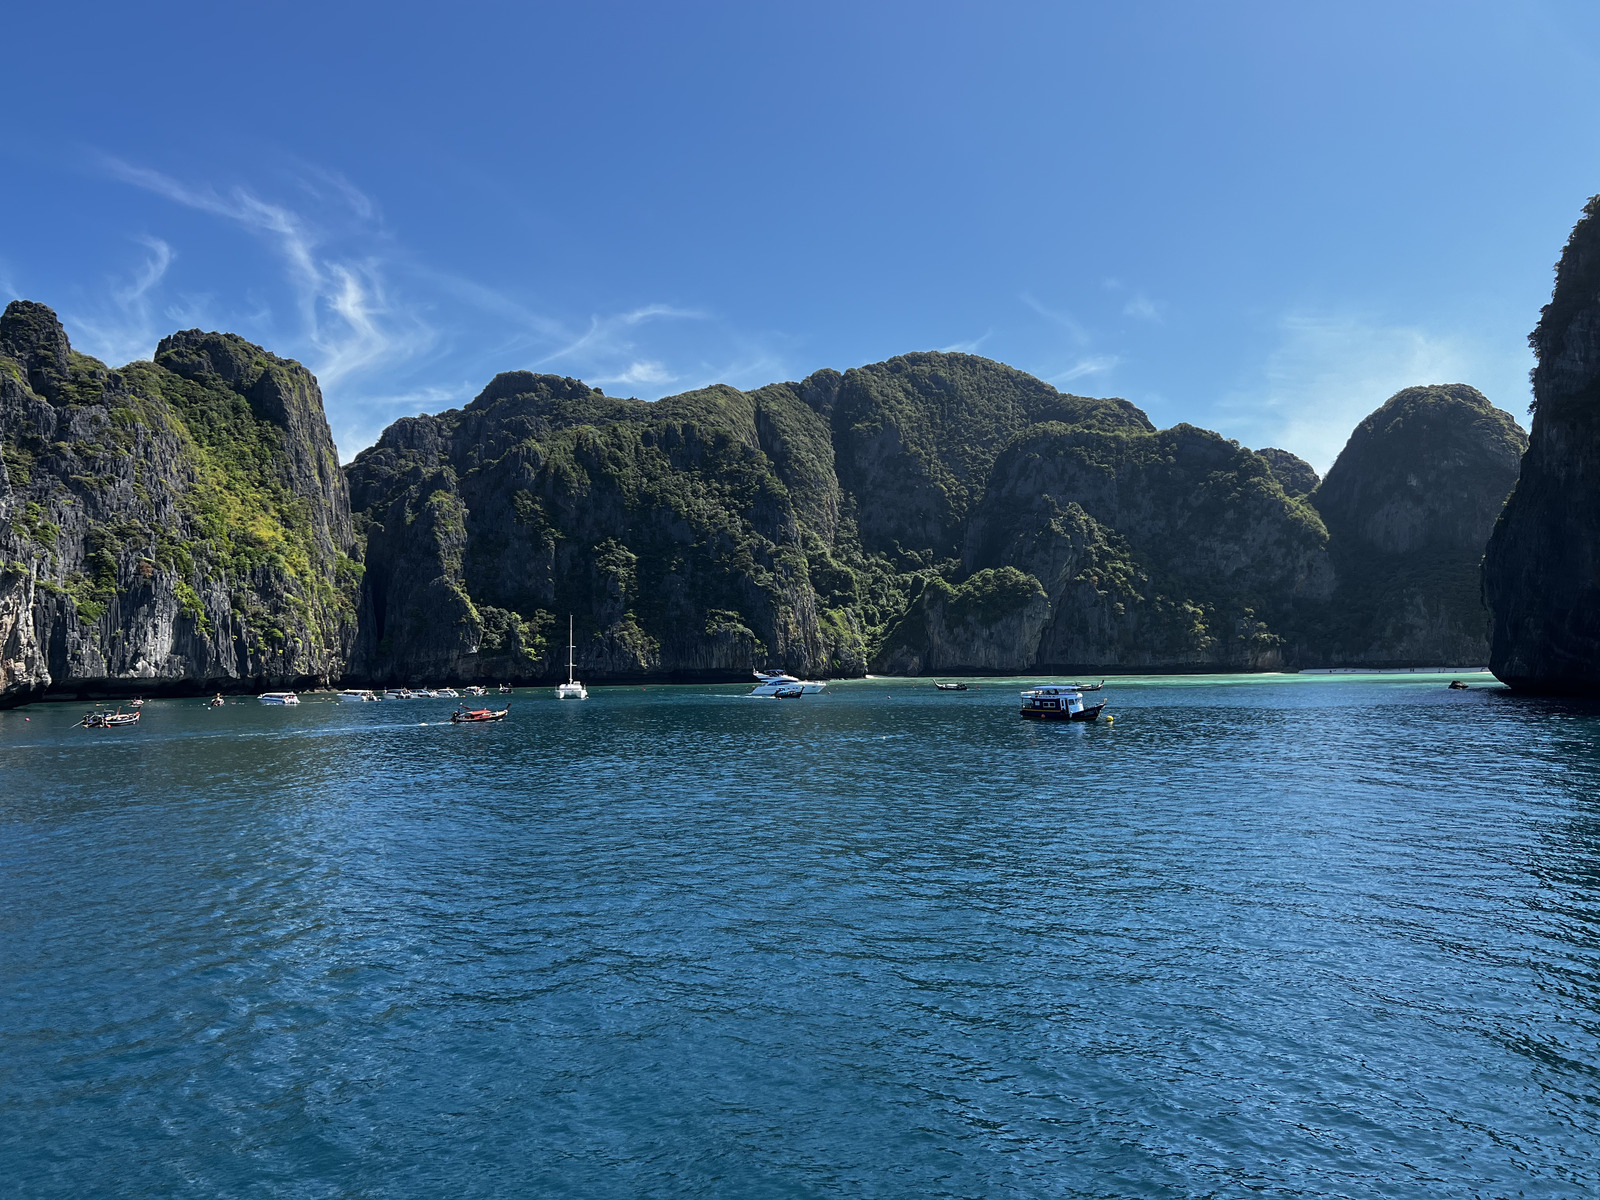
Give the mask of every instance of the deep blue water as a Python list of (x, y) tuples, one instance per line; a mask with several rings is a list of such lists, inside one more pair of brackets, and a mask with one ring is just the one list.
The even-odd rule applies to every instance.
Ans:
[(1600, 714), (1486, 690), (1448, 693), (1441, 679), (1214, 677), (1111, 683), (1115, 727), (1040, 727), (1017, 720), (1014, 685), (951, 695), (893, 680), (843, 684), (796, 702), (743, 699), (730, 688), (595, 689), (585, 704), (520, 692), (504, 725), (442, 726), (449, 700), (350, 706), (312, 697), (297, 709), (159, 701), (131, 731), (71, 729), (83, 706), (36, 706), (0, 715), (0, 1191), (21, 1196), (1426, 1197), (1582, 1195), (1600, 1173)]

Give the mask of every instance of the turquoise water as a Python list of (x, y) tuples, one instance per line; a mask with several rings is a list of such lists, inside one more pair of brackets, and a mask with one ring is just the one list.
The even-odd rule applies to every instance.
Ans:
[(503, 725), (449, 727), (449, 700), (350, 705), (312, 697), (297, 709), (157, 701), (134, 730), (71, 729), (83, 706), (36, 706), (0, 715), (0, 1192), (28, 1196), (1095, 1196), (1577, 1196), (1595, 1183), (1600, 1153), (1600, 710), (1443, 688), (1443, 678), (1211, 677), (1112, 682), (1113, 727), (1040, 726), (1017, 719), (1015, 687), (991, 681), (964, 695), (891, 680), (843, 684), (798, 701), (747, 700), (732, 688), (596, 689), (584, 704), (519, 692)]

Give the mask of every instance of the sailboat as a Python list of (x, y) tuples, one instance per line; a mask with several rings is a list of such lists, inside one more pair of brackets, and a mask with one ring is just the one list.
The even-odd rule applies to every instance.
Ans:
[(565, 684), (557, 685), (556, 694), (558, 699), (587, 699), (587, 692), (583, 684), (575, 680), (573, 676), (575, 647), (573, 637), (573, 627), (572, 618), (569, 613), (569, 678)]

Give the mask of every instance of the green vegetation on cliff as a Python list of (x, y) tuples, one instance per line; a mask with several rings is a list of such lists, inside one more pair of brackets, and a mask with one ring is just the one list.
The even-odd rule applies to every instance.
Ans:
[[(154, 362), (136, 362), (116, 371), (71, 349), (53, 314), (42, 306), (14, 302), (0, 322), (0, 462), (0, 556), (17, 566), (0, 588), (36, 588), (44, 612), (0, 669), (0, 693), (154, 672), (153, 679), (299, 678), (338, 675), (353, 623), (356, 568), (345, 493), (313, 378), (302, 368), (231, 336), (191, 331), (163, 341)], [(63, 621), (77, 628), (65, 637), (48, 636)]]
[(1527, 437), (1508, 414), (1494, 407), (1479, 391), (1463, 384), (1405, 388), (1361, 422), (1311, 499), (1331, 532), (1330, 552), (1339, 583), (1317, 633), (1329, 663), (1483, 662), (1487, 649), (1488, 615), (1481, 598), (1480, 565), (1485, 545), (1517, 477)]

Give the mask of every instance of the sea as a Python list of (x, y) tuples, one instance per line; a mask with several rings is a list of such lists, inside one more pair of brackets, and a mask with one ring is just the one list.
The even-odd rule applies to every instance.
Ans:
[(296, 707), (152, 700), (135, 728), (79, 729), (85, 704), (39, 704), (0, 713), (0, 1195), (25, 1197), (1577, 1197), (1600, 1190), (1600, 707), (1512, 696), (1480, 674), (1452, 692), (1443, 675), (1114, 677), (1102, 692), (1114, 723), (1042, 725), (1018, 719), (1018, 680), (974, 679), (968, 692), (937, 692), (928, 680), (845, 681), (797, 700), (749, 699), (733, 686), (594, 687), (586, 702), (518, 689), (501, 724), (450, 725), (451, 699), (352, 704), (310, 694)]

